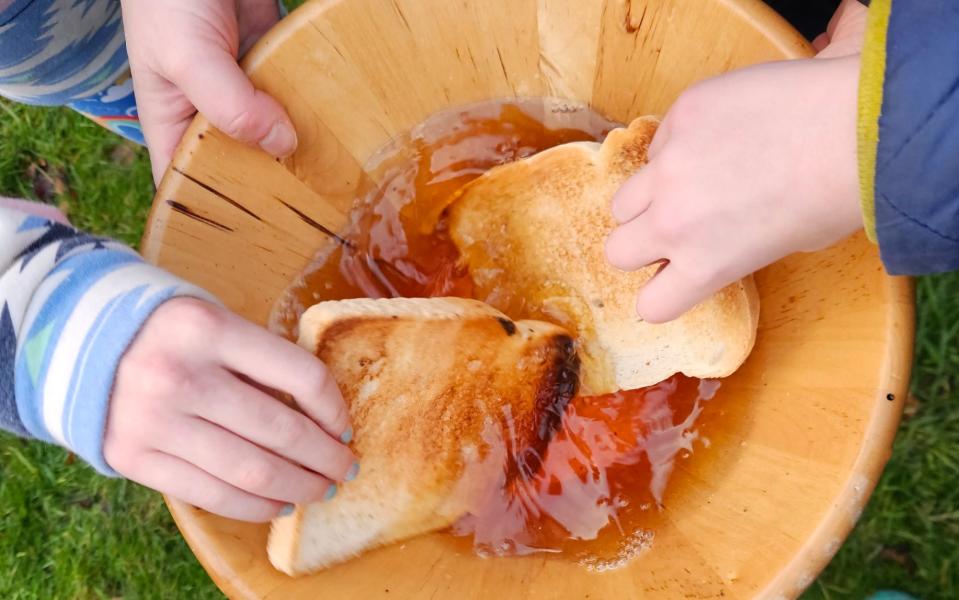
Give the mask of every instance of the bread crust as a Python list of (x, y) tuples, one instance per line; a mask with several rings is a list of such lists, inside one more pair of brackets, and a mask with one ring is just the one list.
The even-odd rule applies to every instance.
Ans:
[(480, 296), (508, 315), (546, 319), (560, 324), (576, 334), (582, 365), (581, 381), (585, 391), (597, 394), (640, 388), (660, 382), (678, 372), (691, 377), (714, 378), (728, 376), (742, 364), (754, 345), (760, 304), (752, 276), (735, 282), (672, 322), (656, 325), (641, 321), (634, 310), (637, 291), (657, 272), (657, 264), (630, 273), (614, 269), (605, 258), (605, 240), (616, 224), (609, 208), (614, 194), (624, 182), (647, 162), (647, 150), (660, 121), (646, 116), (632, 122), (629, 127), (612, 131), (603, 143), (576, 143), (555, 147), (524, 160), (494, 168), (462, 189), (447, 210), (450, 233), (469, 269)]
[(570, 335), (557, 325), (534, 321), (513, 321), (482, 302), (457, 298), (356, 300), (322, 303), (308, 310), (301, 319), (299, 344), (324, 361), (339, 384), (350, 409), (354, 432), (354, 449), (362, 465), (358, 479), (343, 484), (338, 495), (328, 502), (296, 507), (292, 515), (274, 520), (267, 550), (272, 564), (292, 576), (330, 566), (370, 549), (449, 526), (469, 511), (479, 492), (503, 476), (502, 448), (495, 448), (501, 431), (509, 431), (507, 447), (543, 449), (576, 389), (577, 360)]

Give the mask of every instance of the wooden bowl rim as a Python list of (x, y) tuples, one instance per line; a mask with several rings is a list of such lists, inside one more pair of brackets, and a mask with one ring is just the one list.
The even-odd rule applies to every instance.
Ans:
[[(915, 325), (914, 281), (910, 278), (886, 276), (886, 339), (880, 379), (885, 385), (878, 390), (859, 454), (850, 472), (843, 492), (786, 566), (756, 596), (771, 597), (785, 590), (801, 591), (824, 569), (838, 548), (834, 541), (845, 541), (855, 524), (855, 519), (849, 516), (849, 503), (858, 498), (860, 510), (872, 493), (889, 457), (901, 417), (902, 403), (907, 393), (912, 362)], [(785, 56), (791, 59), (809, 57), (811, 50), (809, 43), (775, 11), (760, 0), (715, 0), (720, 4), (743, 16)], [(231, 597), (256, 598), (255, 591), (243, 585), (242, 579), (226, 562), (197, 551), (205, 545), (202, 539), (209, 533), (192, 527), (185, 518), (193, 508), (178, 500), (164, 495), (167, 505), (181, 533), (206, 571), (220, 588)], [(294, 31), (339, 4), (350, 0), (314, 0), (295, 10), (259, 40), (241, 62), (245, 71), (252, 75)], [(206, 119), (198, 114), (188, 129), (176, 151), (173, 163), (184, 164), (195, 149), (199, 133), (211, 127)], [(146, 232), (141, 243), (141, 252), (149, 259), (156, 256), (161, 244), (153, 229), (159, 203), (155, 200), (147, 221)], [(173, 169), (169, 167), (157, 189), (156, 199), (170, 196), (178, 185), (170, 175)], [(894, 394), (898, 401), (898, 410), (888, 411), (886, 393)]]

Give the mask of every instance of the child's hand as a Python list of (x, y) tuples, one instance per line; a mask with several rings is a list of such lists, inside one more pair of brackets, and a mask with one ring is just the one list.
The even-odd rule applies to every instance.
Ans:
[(255, 89), (237, 64), (237, 57), (278, 20), (277, 0), (122, 0), (123, 20), (141, 123), (149, 147), (155, 181), (159, 181), (191, 119), (198, 110), (218, 129), (239, 140), (257, 144), (274, 156), (283, 157), (292, 153), (296, 146), (296, 135), (291, 122), (283, 108), (270, 96)]
[(860, 53), (863, 47), (868, 12), (865, 6), (857, 0), (843, 0), (831, 19), (826, 31), (813, 40), (812, 44), (818, 53), (817, 57), (837, 57)]
[[(630, 271), (664, 260), (664, 268), (638, 292), (637, 311), (648, 322), (670, 321), (727, 285), (791, 253), (822, 249), (861, 229), (856, 130), (859, 57), (840, 26), (831, 39), (833, 43), (817, 59), (772, 63), (737, 71), (699, 83), (682, 94), (665, 117), (649, 149), (649, 163), (620, 189), (612, 203), (613, 216), (621, 225), (608, 237), (607, 256), (612, 266)], [(860, 20), (847, 18), (844, 22), (858, 27)]]
[[(346, 404), (329, 372), (314, 355), (214, 305), (182, 297), (166, 302), (151, 316), (120, 363), (108, 417), (104, 453), (107, 463), (123, 476), (220, 515), (250, 521), (270, 520), (286, 503), (304, 503), (321, 500), (336, 492), (331, 483), (355, 477), (358, 466), (351, 451), (342, 443), (352, 436)], [(261, 385), (292, 394), (305, 416), (242, 380), (240, 374)]]

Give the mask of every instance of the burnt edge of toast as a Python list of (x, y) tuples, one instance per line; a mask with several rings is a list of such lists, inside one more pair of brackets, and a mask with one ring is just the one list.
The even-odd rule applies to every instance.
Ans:
[(540, 470), (546, 449), (553, 437), (559, 430), (567, 407), (578, 391), (580, 362), (572, 336), (563, 334), (555, 336), (551, 341), (553, 348), (553, 363), (540, 380), (536, 389), (535, 403), (538, 419), (534, 426), (536, 434), (530, 445), (522, 449), (515, 449), (514, 455), (508, 461), (506, 481), (510, 482), (519, 476), (530, 479)]
[(506, 318), (500, 317), (495, 317), (500, 325), (504, 330), (509, 337), (515, 334), (517, 330), (516, 324), (512, 321)]
[[(507, 459), (506, 472), (506, 481), (511, 482), (518, 476), (529, 478), (539, 471), (545, 451), (553, 437), (560, 428), (566, 408), (579, 390), (579, 374), (581, 362), (573, 338), (567, 334), (557, 334), (550, 337), (549, 342), (552, 362), (537, 383), (534, 401), (536, 418), (533, 424), (534, 434), (529, 444), (522, 448), (513, 447)], [(318, 358), (323, 359), (324, 342), (364, 321), (363, 317), (353, 317), (340, 320), (326, 328), (316, 341), (314, 353)], [(494, 317), (509, 337), (518, 332), (516, 323), (508, 319)], [(515, 439), (508, 442), (515, 445)]]

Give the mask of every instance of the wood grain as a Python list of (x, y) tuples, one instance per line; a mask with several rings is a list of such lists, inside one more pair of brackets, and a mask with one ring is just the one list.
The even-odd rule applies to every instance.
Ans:
[[(438, 110), (488, 98), (551, 95), (588, 103), (616, 121), (665, 110), (685, 87), (705, 77), (759, 61), (809, 56), (809, 45), (764, 5), (754, 0), (484, 0), (317, 0), (294, 12), (258, 44), (244, 63), (254, 81), (288, 107), (300, 137), (297, 153), (282, 163), (226, 138), (199, 117), (190, 128), (158, 192), (142, 248), (148, 259), (209, 289), (240, 314), (263, 324), (273, 302), (318, 251), (338, 241), (357, 190), (371, 183), (362, 166), (375, 150)], [(679, 466), (684, 472), (669, 489), (653, 548), (623, 570), (592, 573), (559, 557), (479, 560), (462, 541), (439, 533), (380, 550), (311, 577), (291, 579), (271, 568), (265, 554), (267, 527), (227, 521), (168, 498), (169, 506), (184, 536), (214, 580), (230, 597), (287, 599), (349, 596), (363, 598), (793, 598), (814, 579), (854, 525), (887, 459), (905, 396), (911, 361), (913, 305), (911, 281), (884, 276), (875, 248), (860, 235), (826, 251), (792, 256), (757, 274), (763, 304), (756, 348), (746, 364), (722, 385), (729, 422), (711, 441), (724, 449)]]

